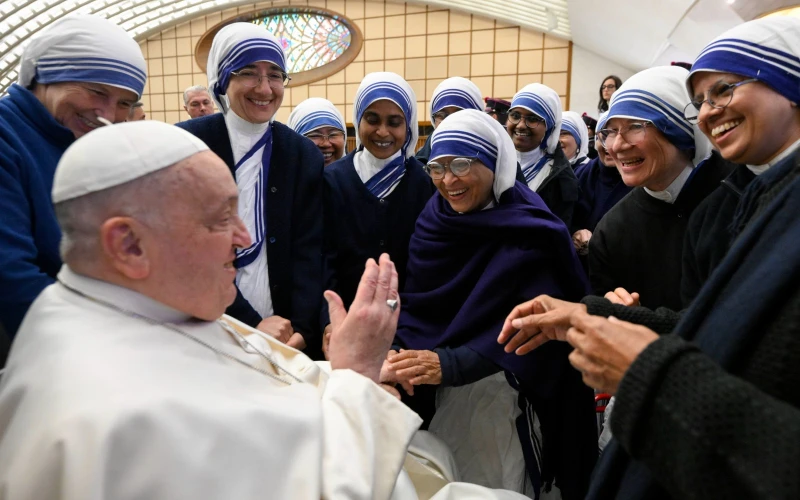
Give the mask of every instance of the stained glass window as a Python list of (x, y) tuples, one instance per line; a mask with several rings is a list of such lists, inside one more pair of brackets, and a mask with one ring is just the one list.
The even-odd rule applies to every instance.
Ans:
[(276, 14), (253, 20), (253, 23), (262, 26), (280, 39), (287, 57), (288, 73), (297, 73), (320, 67), (329, 63), (341, 56), (350, 47), (352, 40), (352, 33), (348, 26), (339, 18), (319, 13), (307, 12), (291, 12)]

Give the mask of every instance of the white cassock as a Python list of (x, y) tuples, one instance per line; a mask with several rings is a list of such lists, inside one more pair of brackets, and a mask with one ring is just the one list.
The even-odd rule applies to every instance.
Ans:
[[(286, 377), (259, 354), (250, 352), (219, 323), (196, 320), (131, 290), (78, 275), (64, 265), (58, 278), (73, 289), (127, 310), (127, 314), (89, 300), (56, 283), (47, 288), (33, 304), (18, 332), (0, 388), (0, 497), (11, 500), (63, 499), (68, 500), (111, 499), (362, 499), (417, 498), (413, 491), (405, 496), (393, 491), (407, 454), (406, 449), (421, 421), (418, 416), (372, 381), (350, 370), (336, 370), (329, 374), (304, 355), (227, 317), (222, 318), (282, 367), (302, 380), (288, 385), (229, 358), (163, 325), (167, 323), (252, 366)], [(434, 495), (433, 499), (462, 498), (458, 488), (468, 488), (465, 498), (521, 498), (453, 482)], [(155, 324), (133, 317), (132, 313), (150, 318)]]

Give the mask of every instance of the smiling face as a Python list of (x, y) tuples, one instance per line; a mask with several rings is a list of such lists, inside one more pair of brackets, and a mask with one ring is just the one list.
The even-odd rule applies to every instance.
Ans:
[[(465, 176), (457, 177), (448, 169), (445, 170), (445, 175), (442, 179), (432, 180), (441, 195), (450, 205), (453, 210), (460, 213), (465, 213), (482, 209), (491, 201), (493, 194), (494, 173), (480, 161), (476, 160), (471, 163), (469, 172)], [(438, 157), (435, 162), (448, 166), (455, 156)]]
[[(732, 162), (754, 165), (766, 164), (800, 138), (800, 113), (797, 106), (762, 82), (752, 82), (735, 88), (731, 101), (724, 109), (713, 108), (707, 103), (702, 104), (698, 117), (698, 127), (711, 141), (725, 159)], [(692, 76), (691, 81), (693, 96), (699, 100), (703, 99), (709, 90), (720, 84), (731, 84), (743, 81), (746, 77), (729, 73), (700, 72)]]
[[(532, 128), (526, 124), (525, 117), (535, 117), (539, 120), (542, 120), (536, 114), (523, 108), (517, 107), (509, 110), (509, 118), (506, 123), (507, 130), (512, 139), (516, 150), (520, 152), (528, 152), (540, 146), (546, 132), (546, 124), (540, 121)], [(518, 123), (514, 124), (511, 117), (515, 112), (521, 115)]]
[(402, 110), (393, 102), (385, 99), (381, 99), (372, 103), (365, 111), (358, 125), (358, 132), (361, 142), (368, 151), (378, 159), (388, 159), (401, 149), (406, 139), (406, 120)]
[[(689, 164), (689, 158), (670, 142), (666, 138), (656, 127), (647, 125), (644, 138), (638, 144), (632, 145), (623, 139), (623, 134), (618, 133), (613, 141), (606, 141), (606, 146), (620, 173), (623, 181), (627, 186), (636, 187), (643, 186), (654, 191), (661, 191), (667, 188)], [(641, 120), (635, 120), (620, 118), (611, 118), (603, 128), (610, 129), (625, 130), (631, 123), (641, 123)]]
[(263, 76), (260, 83), (254, 87), (247, 87), (244, 83), (243, 78), (232, 74), (227, 92), (231, 110), (241, 118), (251, 123), (257, 124), (269, 122), (275, 114), (281, 105), (284, 93), (283, 83), (270, 83), (267, 74), (282, 71), (278, 66), (264, 61), (260, 61), (238, 69), (237, 72), (248, 70)]
[(47, 109), (59, 124), (71, 130), (77, 139), (103, 124), (97, 118), (101, 117), (113, 123), (123, 122), (127, 120), (133, 106), (137, 101), (137, 95), (131, 91), (105, 84), (81, 82), (64, 82), (49, 84), (36, 84), (32, 92)]
[(577, 142), (573, 136), (568, 131), (562, 130), (560, 133), (559, 140), (561, 147), (565, 154), (568, 159), (573, 159), (577, 155), (578, 151), (578, 146)]
[[(345, 145), (345, 140), (344, 133), (336, 127), (321, 127), (305, 135), (312, 140), (322, 153), (324, 158), (324, 167), (329, 165), (343, 156)], [(330, 134), (334, 134), (333, 138)]]

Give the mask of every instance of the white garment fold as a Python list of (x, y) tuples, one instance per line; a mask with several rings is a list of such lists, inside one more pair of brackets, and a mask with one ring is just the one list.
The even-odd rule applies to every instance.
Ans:
[[(544, 151), (538, 147), (530, 151), (526, 152), (517, 151), (517, 156), (520, 166), (524, 169), (526, 165), (530, 165), (540, 160), (544, 155)], [(528, 184), (529, 188), (535, 193), (542, 183), (549, 175), (552, 169), (553, 159), (547, 161), (547, 162)]]
[[(401, 151), (399, 151), (387, 159), (380, 159), (376, 157), (365, 148), (359, 151), (354, 154), (354, 167), (362, 182), (366, 184), (371, 178), (381, 172), (386, 165), (396, 158), (400, 157)], [(384, 195), (387, 196), (400, 184), (396, 184)]]

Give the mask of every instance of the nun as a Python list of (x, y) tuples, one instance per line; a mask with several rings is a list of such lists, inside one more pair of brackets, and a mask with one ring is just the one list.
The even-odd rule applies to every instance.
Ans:
[(323, 156), (313, 142), (273, 119), (280, 106), (289, 77), (286, 71), (285, 55), (279, 40), (262, 27), (249, 23), (233, 23), (221, 29), (214, 37), (207, 65), (209, 88), (220, 112), (177, 124), (201, 139), (228, 165), (239, 189), (238, 215), (244, 222), (252, 238), (250, 247), (237, 250), (236, 264), (237, 299), (227, 310), (228, 314), (299, 349), (308, 348), (311, 355), (320, 351), (321, 341), (317, 319), (322, 299), (322, 186)]
[(513, 141), (522, 173), (529, 188), (538, 194), (553, 213), (557, 216), (571, 229), (574, 208), (579, 196), (576, 177), (569, 160), (564, 153), (560, 144), (560, 133), (562, 126), (562, 113), (560, 96), (553, 90), (541, 84), (535, 83), (526, 86), (513, 97), (506, 124), (507, 130)]
[(436, 411), (429, 428), (453, 449), (462, 480), (491, 487), (510, 489), (536, 498), (556, 482), (564, 499), (583, 498), (597, 454), (592, 392), (581, 386), (578, 374), (568, 368), (566, 345), (546, 346), (534, 361), (505, 353), (495, 340), (508, 310), (522, 298), (549, 292), (565, 299), (582, 297), (588, 289), (586, 279), (571, 244), (567, 228), (526, 185), (515, 180), (517, 167), (514, 145), (500, 123), (478, 110), (464, 110), (445, 119), (432, 135), (432, 158), (426, 168), (438, 190), (419, 217), (410, 245), (406, 283), (401, 295), (403, 303), (395, 344), (400, 349), (391, 351), (384, 370), (388, 379), (420, 392), (435, 390)]
[(344, 119), (338, 109), (329, 100), (322, 98), (310, 98), (305, 100), (293, 109), (288, 120), (288, 126), (297, 133), (311, 140), (319, 149), (323, 156), (325, 167), (342, 158), (346, 153), (347, 129)]
[[(85, 15), (70, 15), (57, 20), (33, 37), (22, 52), (18, 81), (8, 89), (8, 94), (0, 100), (0, 246), (0, 328), (13, 338), (28, 308), (41, 291), (53, 282), (62, 264), (59, 249), (61, 235), (49, 195), (56, 166), (64, 151), (78, 138), (107, 123), (125, 122), (143, 92), (146, 80), (146, 63), (139, 46), (125, 30), (100, 17)], [(0, 366), (4, 357), (0, 338)]]
[(589, 243), (589, 261), (590, 279), (595, 294), (602, 295), (619, 287), (639, 294), (639, 304), (652, 309), (663, 307), (675, 310), (682, 309), (680, 290), (683, 261), (683, 244), (689, 219), (695, 209), (725, 179), (735, 166), (714, 152), (708, 138), (685, 118), (683, 110), (691, 102), (684, 83), (689, 72), (676, 66), (664, 66), (645, 70), (628, 79), (614, 95), (600, 136), (620, 172), (623, 182), (634, 189), (608, 212), (597, 225)]
[[(431, 98), (431, 123), (435, 129), (446, 117), (453, 113), (466, 109), (475, 109), (479, 111), (483, 109), (483, 99), (479, 88), (471, 81), (462, 77), (451, 77), (443, 81), (435, 88)], [(421, 149), (417, 152), (416, 158), (425, 165), (430, 157), (431, 136), (429, 136)]]
[[(576, 173), (581, 196), (575, 208), (574, 217), (574, 227), (581, 228), (573, 233), (573, 242), (580, 256), (588, 254), (588, 245), (595, 228), (604, 215), (633, 189), (625, 184), (613, 160), (608, 153), (601, 141), (594, 141), (594, 147), (597, 152), (597, 156)], [(604, 124), (608, 113), (602, 113), (598, 122), (600, 130)]]
[[(325, 280), (327, 288), (338, 293), (347, 307), (353, 301), (366, 260), (388, 253), (398, 269), (400, 288), (405, 282), (409, 242), (418, 216), (435, 190), (421, 163), (413, 155), (418, 136), (416, 97), (410, 85), (399, 75), (387, 71), (367, 74), (358, 87), (355, 98), (353, 123), (356, 127), (356, 150), (325, 169)], [(324, 307), (321, 320), (327, 334), (329, 321)]]
[(580, 170), (590, 161), (589, 154), (589, 149), (590, 143), (589, 138), (588, 129), (582, 117), (578, 113), (571, 111), (565, 111), (562, 116), (562, 127), (559, 136), (559, 142), (577, 177)]

